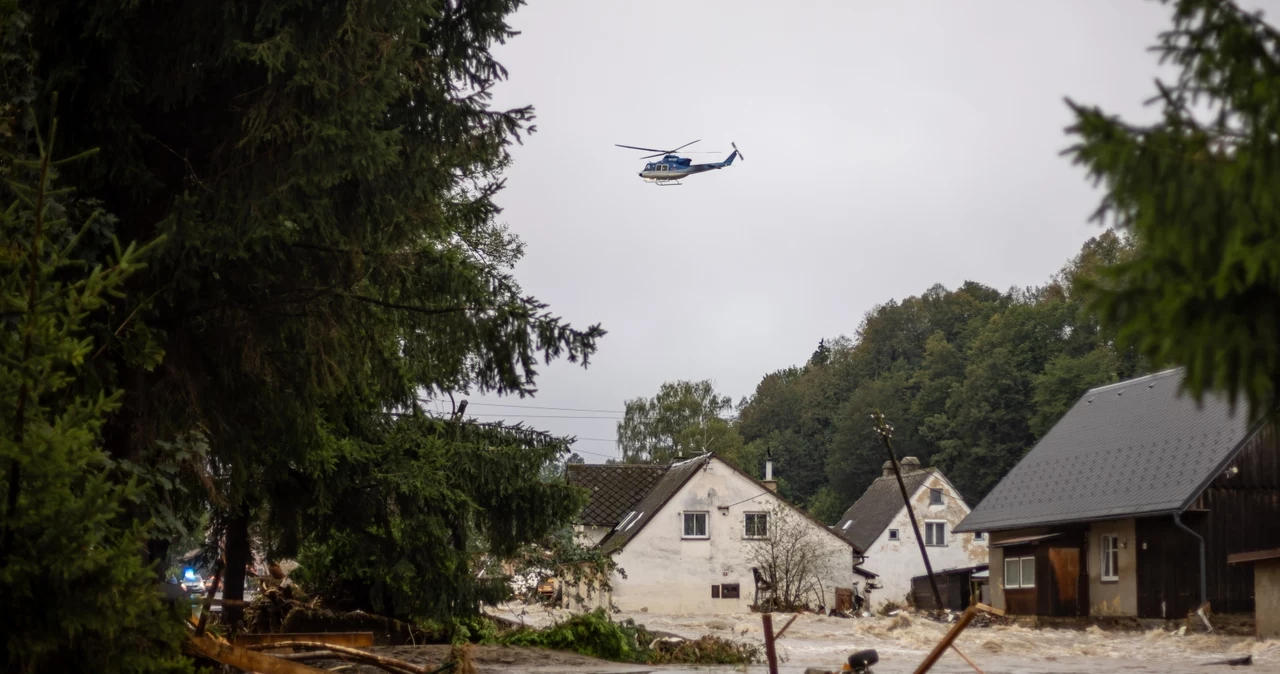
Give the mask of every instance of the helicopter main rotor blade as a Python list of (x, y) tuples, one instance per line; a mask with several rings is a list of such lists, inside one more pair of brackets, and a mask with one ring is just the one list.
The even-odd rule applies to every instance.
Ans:
[(649, 148), (626, 145), (614, 144), (618, 147), (645, 151), (656, 152), (660, 154), (664, 154), (670, 151), (662, 150), (654, 148)]
[(701, 140), (696, 140), (691, 142), (690, 142), (678, 147), (673, 150), (670, 150), (669, 153), (673, 153), (677, 152), (682, 149), (698, 142)]

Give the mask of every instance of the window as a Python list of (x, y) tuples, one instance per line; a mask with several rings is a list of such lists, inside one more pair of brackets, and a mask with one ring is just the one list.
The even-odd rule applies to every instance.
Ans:
[(946, 521), (926, 521), (926, 545), (931, 546), (946, 546)]
[(717, 584), (711, 586), (711, 598), (721, 598), (721, 586)]
[(683, 514), (683, 538), (708, 538), (708, 513), (704, 512), (687, 512)]
[(732, 584), (721, 584), (721, 598), (728, 599), (736, 599), (740, 598), (740, 588), (739, 584), (736, 583)]
[(767, 536), (768, 532), (768, 513), (745, 513), (745, 526), (744, 535), (748, 538), (762, 538)]
[(1024, 557), (1020, 558), (1005, 558), (1005, 568), (1004, 587), (1008, 589), (1031, 588), (1035, 587), (1035, 557)]
[(930, 497), (929, 504), (932, 506), (939, 506), (943, 505), (943, 494), (941, 489), (931, 488), (930, 491)]
[(1118, 537), (1114, 535), (1101, 535), (1101, 581), (1119, 581), (1118, 568)]
[(986, 537), (984, 532), (974, 532), (974, 541), (984, 541)]
[(888, 533), (888, 540), (892, 541), (896, 541), (900, 540), (899, 537), (899, 529), (890, 529)]

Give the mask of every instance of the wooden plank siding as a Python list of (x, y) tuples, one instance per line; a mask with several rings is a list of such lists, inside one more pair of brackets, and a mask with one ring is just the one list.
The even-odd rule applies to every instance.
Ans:
[[(1251, 439), (1222, 474), (1216, 477), (1182, 517), (1182, 522), (1205, 538), (1207, 591), (1212, 610), (1219, 613), (1248, 613), (1254, 610), (1253, 565), (1228, 565), (1228, 555), (1280, 546), (1280, 437), (1273, 422), (1266, 426)], [(1181, 618), (1199, 605), (1199, 548), (1196, 539), (1175, 525), (1171, 516), (1137, 519), (1138, 601), (1140, 618)]]

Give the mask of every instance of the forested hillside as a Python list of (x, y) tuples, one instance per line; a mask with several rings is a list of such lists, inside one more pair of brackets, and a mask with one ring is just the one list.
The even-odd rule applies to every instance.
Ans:
[(1129, 242), (1109, 231), (1089, 241), (1061, 271), (1038, 287), (1000, 291), (971, 281), (951, 291), (937, 284), (919, 295), (881, 305), (869, 311), (854, 336), (822, 340), (806, 364), (767, 374), (739, 408), (737, 427), (746, 443), (742, 464), (752, 468), (767, 449), (772, 451), (782, 492), (831, 522), (878, 476), (885, 456), (871, 429), (869, 413), (879, 407), (894, 425), (899, 452), (943, 469), (972, 505), (976, 504), (1087, 388), (1140, 374), (1143, 367), (1132, 351), (1118, 351), (1085, 310), (1079, 279), (1093, 277), (1098, 267), (1122, 259), (1130, 249)]

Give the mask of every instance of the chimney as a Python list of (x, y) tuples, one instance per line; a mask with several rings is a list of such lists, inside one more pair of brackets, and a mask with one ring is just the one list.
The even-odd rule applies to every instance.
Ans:
[[(917, 457), (908, 456), (900, 460), (900, 470), (903, 475), (918, 472), (922, 469), (921, 463)], [(885, 461), (882, 467), (882, 474), (885, 478), (894, 476), (892, 461)]]
[(776, 493), (777, 489), (777, 483), (773, 476), (773, 463), (771, 450), (766, 450), (765, 465), (765, 476), (762, 482), (765, 487), (771, 491)]

